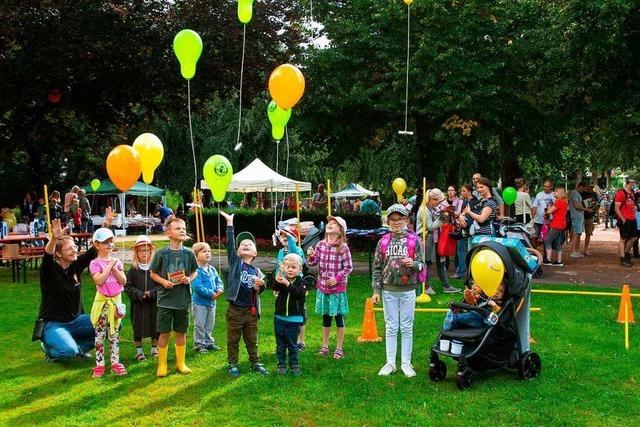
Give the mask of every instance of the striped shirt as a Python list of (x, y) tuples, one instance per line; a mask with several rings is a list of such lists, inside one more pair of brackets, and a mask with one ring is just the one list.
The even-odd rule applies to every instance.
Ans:
[[(323, 293), (328, 294), (336, 294), (346, 291), (348, 275), (353, 271), (351, 254), (347, 245), (338, 248), (337, 244), (329, 244), (326, 240), (322, 240), (315, 246), (313, 255), (307, 259), (307, 265), (318, 265), (318, 270), (317, 289)], [(334, 277), (336, 280), (336, 286), (328, 286), (326, 281)]]

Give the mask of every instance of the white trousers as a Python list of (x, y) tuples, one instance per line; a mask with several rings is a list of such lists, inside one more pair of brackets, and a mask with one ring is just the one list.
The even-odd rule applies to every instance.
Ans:
[(389, 291), (383, 290), (382, 294), (386, 332), (386, 352), (387, 362), (396, 365), (397, 342), (398, 328), (400, 328), (401, 336), (401, 363), (411, 363), (413, 343), (413, 326), (414, 322), (416, 294), (413, 289), (405, 292)]

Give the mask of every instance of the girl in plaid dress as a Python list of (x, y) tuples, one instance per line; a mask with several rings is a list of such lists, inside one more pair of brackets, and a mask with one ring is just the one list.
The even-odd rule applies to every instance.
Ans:
[(345, 330), (344, 317), (348, 312), (348, 301), (346, 292), (348, 276), (353, 270), (350, 251), (347, 245), (346, 236), (347, 225), (344, 219), (340, 217), (328, 216), (325, 232), (325, 239), (319, 242), (315, 248), (309, 248), (307, 261), (308, 265), (318, 265), (317, 295), (315, 312), (323, 315), (323, 341), (319, 354), (325, 356), (329, 354), (329, 337), (332, 320), (334, 317), (337, 329), (337, 337), (336, 348), (333, 354), (334, 359), (340, 359), (344, 356), (343, 345)]

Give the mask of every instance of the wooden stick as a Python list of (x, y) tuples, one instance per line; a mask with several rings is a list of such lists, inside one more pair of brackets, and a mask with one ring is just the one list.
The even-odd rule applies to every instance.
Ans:
[(199, 198), (200, 207), (199, 214), (200, 222), (200, 226), (202, 237), (202, 238), (203, 243), (206, 239), (204, 226), (203, 215), (203, 211), (204, 207), (203, 202), (203, 196), (202, 192), (198, 192)]
[[(414, 310), (415, 312), (430, 313), (444, 313), (448, 311), (450, 309), (444, 308), (415, 308)], [(542, 309), (538, 307), (532, 307), (531, 309), (530, 307), (530, 312), (537, 312), (542, 311)], [(374, 311), (382, 311), (385, 309), (381, 308), (374, 308)]]
[(44, 192), (45, 204), (46, 216), (48, 235), (49, 233), (50, 238), (52, 238), (51, 223), (50, 215), (49, 200), (48, 193), (48, 189), (47, 185), (44, 185)]
[(299, 192), (299, 186), (300, 185), (296, 184), (295, 198), (296, 208), (297, 222), (298, 232), (299, 230), (298, 237), (298, 244), (300, 243), (301, 239), (301, 234), (300, 213)]
[(628, 305), (625, 301), (624, 307), (625, 313), (625, 346), (626, 350), (630, 350), (629, 337), (629, 318)]
[[(328, 216), (330, 216), (332, 215), (331, 206), (331, 184), (330, 179), (327, 179), (327, 189), (326, 187), (327, 195), (327, 208)], [(346, 234), (346, 229), (345, 232)]]

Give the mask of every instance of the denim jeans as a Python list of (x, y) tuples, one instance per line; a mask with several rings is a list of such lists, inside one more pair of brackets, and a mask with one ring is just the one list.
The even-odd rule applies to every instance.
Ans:
[(467, 270), (466, 259), (468, 251), (468, 239), (465, 238), (457, 241), (456, 253), (457, 257), (456, 275), (460, 278), (465, 278), (467, 274)]
[(194, 348), (202, 348), (214, 344), (214, 338), (212, 337), (212, 333), (215, 323), (215, 317), (216, 309), (215, 305), (211, 307), (195, 304), (192, 304), (192, 310), (194, 326)]
[(82, 353), (86, 353), (95, 347), (95, 331), (88, 314), (84, 314), (67, 323), (62, 322), (52, 321), (45, 322), (42, 341), (44, 345), (46, 354), (51, 357), (58, 359), (75, 357)]
[(444, 331), (445, 330), (471, 328), (481, 328), (486, 326), (483, 316), (478, 313), (474, 311), (463, 312), (459, 313), (453, 313), (450, 309), (446, 315), (443, 326)]
[(414, 292), (403, 292), (382, 290), (382, 297), (385, 322), (386, 354), (387, 362), (395, 366), (396, 362), (398, 329), (400, 329), (401, 335), (401, 363), (411, 363), (413, 344), (413, 328), (416, 302), (416, 296)]
[(276, 354), (278, 363), (278, 367), (286, 367), (286, 354), (288, 349), (289, 363), (289, 367), (293, 369), (298, 367), (298, 349), (297, 340), (300, 330), (301, 323), (295, 322), (291, 322), (280, 319), (274, 317), (274, 329), (276, 341)]

